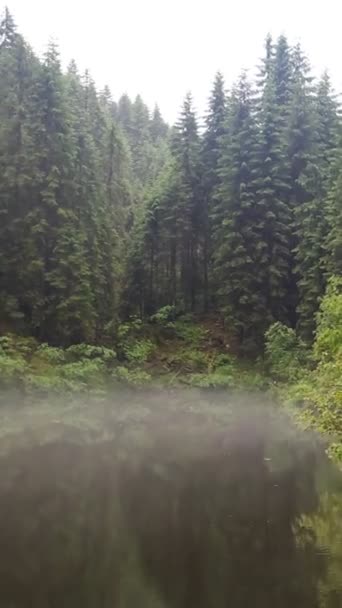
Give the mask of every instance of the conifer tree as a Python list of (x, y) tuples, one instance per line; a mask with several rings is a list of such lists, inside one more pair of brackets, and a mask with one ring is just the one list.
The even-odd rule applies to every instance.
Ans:
[(223, 138), (225, 132), (226, 112), (226, 97), (224, 87), (224, 82), (222, 74), (218, 72), (215, 77), (212, 93), (209, 102), (209, 106), (208, 113), (206, 117), (206, 130), (204, 134), (202, 148), (202, 164), (204, 169), (202, 182), (203, 192), (203, 214), (202, 231), (203, 253), (203, 279), (204, 301), (204, 309), (207, 310), (209, 306), (209, 284), (212, 279), (211, 265), (212, 255), (212, 248), (211, 235), (213, 227), (215, 224), (215, 198), (220, 182), (220, 174), (219, 167)]
[(203, 220), (203, 210), (200, 181), (200, 141), (198, 131), (198, 127), (191, 94), (189, 92), (184, 101), (173, 139), (173, 149), (179, 173), (179, 189), (175, 211), (176, 217), (177, 234), (179, 235), (180, 277), (181, 291), (184, 305), (186, 309), (195, 310), (200, 280), (199, 260), (200, 254), (200, 227)]
[(150, 132), (152, 141), (155, 145), (159, 141), (165, 139), (168, 133), (168, 126), (163, 119), (158, 105), (155, 105), (150, 123)]
[(297, 324), (304, 338), (311, 340), (315, 323), (315, 316), (324, 288), (324, 275), (322, 266), (323, 246), (327, 232), (326, 215), (324, 209), (324, 202), (327, 193), (329, 162), (326, 158), (333, 152), (331, 148), (334, 128), (325, 127), (321, 112), (326, 113), (327, 123), (333, 123), (335, 113), (329, 102), (330, 94), (326, 84), (321, 83), (318, 95), (315, 99), (308, 63), (299, 46), (294, 49), (293, 60), (294, 65), (292, 97), (290, 107), (289, 134), (289, 156), (291, 163), (291, 202), (294, 214), (294, 233), (295, 279), (298, 291)]
[(24, 244), (29, 238), (29, 214), (34, 203), (34, 193), (32, 186), (35, 178), (31, 171), (31, 156), (32, 152), (30, 128), (33, 116), (30, 112), (30, 104), (34, 75), (38, 68), (38, 64), (21, 36), (17, 33), (14, 21), (7, 8), (0, 26), (1, 35), (0, 62), (1, 96), (0, 103), (0, 170), (1, 174), (0, 187), (0, 255), (1, 301), (2, 315), (30, 320), (30, 310), (28, 292), (30, 285), (26, 280), (29, 260)]
[(290, 176), (284, 127), (286, 88), (280, 73), (281, 65), (279, 59), (286, 48), (286, 40), (282, 37), (274, 50), (270, 36), (266, 41), (266, 54), (260, 80), (262, 88), (258, 111), (259, 130), (257, 150), (257, 226), (259, 237), (257, 246), (259, 254), (257, 263), (260, 275), (263, 279), (262, 289), (266, 299), (269, 318), (284, 322), (288, 322), (288, 293), (290, 286), (291, 248), (291, 221), (292, 217), (289, 205), (289, 184)]
[(217, 226), (215, 237), (214, 266), (216, 278), (218, 304), (225, 317), (227, 323), (240, 342), (248, 343), (260, 339), (268, 319), (266, 300), (263, 290), (264, 276), (260, 276), (258, 264), (260, 245), (260, 231), (256, 199), (257, 185), (255, 179), (257, 128), (254, 103), (251, 87), (244, 73), (231, 95), (227, 127), (221, 160), (221, 175), (222, 183), (218, 191)]

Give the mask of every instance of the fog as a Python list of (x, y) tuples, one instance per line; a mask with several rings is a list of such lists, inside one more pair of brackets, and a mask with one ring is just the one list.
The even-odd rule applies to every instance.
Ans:
[[(261, 395), (233, 394), (191, 390), (167, 390), (129, 391), (115, 391), (110, 397), (96, 396), (24, 398), (13, 394), (2, 394), (0, 453), (0, 570), (1, 606), (15, 608), (125, 608), (132, 607), (151, 608), (219, 608), (231, 604), (236, 608), (289, 608), (337, 607), (338, 603), (320, 603), (323, 592), (339, 601), (342, 597), (339, 575), (331, 577), (340, 557), (331, 539), (338, 538), (339, 514), (335, 504), (341, 504), (342, 490), (341, 477), (325, 456), (323, 444), (313, 435), (297, 431), (277, 406)], [(323, 521), (329, 522), (329, 535), (321, 534)]]

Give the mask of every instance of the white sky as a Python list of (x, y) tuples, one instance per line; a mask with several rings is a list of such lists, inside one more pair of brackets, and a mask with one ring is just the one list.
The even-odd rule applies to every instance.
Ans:
[[(300, 40), (304, 50), (310, 58), (314, 73), (319, 73), (328, 67), (336, 90), (342, 90), (342, 48), (341, 25), (342, 10), (337, 0), (233, 0), (95, 0), (7, 0), (8, 7), (14, 16), (20, 31), (37, 52), (41, 54), (49, 38), (55, 37), (60, 45), (63, 63), (67, 64), (71, 58), (75, 58), (80, 70), (89, 69), (99, 88), (109, 85), (116, 100), (125, 91), (133, 98), (139, 92), (150, 107), (158, 103), (165, 118), (173, 123), (187, 89), (192, 91), (197, 109), (203, 114), (215, 71), (222, 70), (228, 86), (235, 80), (242, 68), (254, 68), (263, 53), (263, 41), (268, 32), (275, 36), (285, 32), (292, 44)], [(0, 8), (6, 3), (0, 0)]]

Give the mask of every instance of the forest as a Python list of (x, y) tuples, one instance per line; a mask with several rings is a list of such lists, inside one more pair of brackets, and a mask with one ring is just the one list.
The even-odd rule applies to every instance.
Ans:
[(15, 383), (24, 389), (77, 390), (102, 387), (107, 381), (126, 382), (139, 386), (156, 378), (204, 387), (246, 387), (276, 391), (284, 401), (298, 404), (307, 421), (332, 435), (336, 452), (342, 453), (342, 122), (338, 100), (326, 71), (319, 79), (313, 78), (309, 61), (300, 45), (291, 46), (285, 36), (266, 36), (263, 59), (259, 59), (256, 79), (244, 71), (229, 91), (221, 73), (215, 74), (204, 119), (197, 115), (191, 93), (186, 94), (175, 125), (166, 124), (158, 107), (150, 110), (139, 95), (133, 101), (125, 94), (115, 101), (108, 87), (98, 90), (90, 72), (80, 73), (74, 61), (63, 71), (56, 43), (50, 42), (43, 57), (38, 57), (17, 29), (13, 16), (5, 9), (0, 28), (0, 385)]

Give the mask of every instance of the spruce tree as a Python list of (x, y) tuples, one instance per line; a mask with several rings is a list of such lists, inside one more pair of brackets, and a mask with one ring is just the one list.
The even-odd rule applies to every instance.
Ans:
[(326, 197), (329, 161), (323, 160), (329, 153), (331, 134), (323, 125), (322, 112), (327, 112), (327, 121), (332, 121), (333, 117), (328, 108), (330, 95), (326, 87), (320, 86), (319, 100), (315, 97), (308, 63), (299, 46), (294, 49), (293, 60), (294, 65), (292, 97), (290, 108), (289, 131), (289, 156), (291, 163), (291, 203), (293, 208), (294, 246), (295, 265), (294, 270), (298, 293), (297, 316), (297, 324), (303, 338), (311, 340), (315, 324), (315, 314), (318, 308), (319, 300), (324, 290), (324, 278), (322, 266), (323, 245), (327, 230), (324, 203)]
[(25, 249), (25, 243), (31, 240), (30, 249), (32, 248), (32, 240), (29, 235), (29, 215), (35, 200), (32, 185), (35, 178), (32, 174), (31, 165), (32, 146), (30, 127), (33, 117), (30, 111), (30, 101), (35, 73), (38, 69), (38, 63), (22, 38), (17, 32), (13, 19), (7, 8), (0, 25), (1, 36), (0, 61), (1, 96), (0, 103), (0, 170), (1, 174), (0, 187), (0, 274), (1, 308), (4, 318), (23, 319), (24, 323), (30, 323), (30, 304), (28, 295), (30, 288), (30, 283), (26, 281), (28, 266), (30, 257)]
[(200, 141), (196, 116), (193, 106), (192, 96), (189, 92), (184, 101), (180, 116), (176, 126), (176, 130), (174, 134), (172, 147), (179, 173), (179, 189), (175, 212), (180, 245), (180, 288), (185, 309), (195, 310), (200, 286), (200, 271), (199, 267), (200, 247), (200, 232), (203, 219), (203, 200), (200, 179)]
[(151, 120), (150, 121), (150, 133), (152, 141), (155, 145), (159, 141), (165, 139), (168, 133), (168, 126), (163, 119), (162, 115), (157, 104), (154, 108)]
[(206, 119), (206, 130), (204, 134), (202, 146), (202, 165), (204, 170), (202, 179), (203, 195), (203, 211), (202, 232), (203, 254), (203, 277), (204, 309), (208, 311), (209, 303), (209, 298), (210, 284), (212, 280), (212, 270), (211, 266), (212, 258), (212, 247), (211, 236), (213, 228), (215, 224), (215, 199), (220, 182), (220, 176), (219, 167), (223, 137), (225, 132), (226, 112), (226, 97), (224, 87), (224, 82), (222, 74), (218, 72), (215, 77), (212, 93), (209, 102), (209, 107)]
[[(268, 315), (270, 319), (287, 322), (289, 313), (288, 292), (290, 288), (291, 248), (291, 211), (289, 205), (289, 186), (290, 174), (288, 162), (286, 141), (283, 120), (286, 110), (284, 98), (286, 89), (279, 71), (279, 44), (281, 49), (286, 48), (286, 41), (282, 37), (274, 50), (270, 36), (266, 41), (266, 54), (260, 80), (262, 88), (258, 112), (259, 132), (258, 136), (256, 177), (257, 189), (257, 230), (259, 235), (257, 264), (262, 282), (262, 290), (266, 298)], [(279, 82), (282, 86), (279, 90)]]
[(227, 132), (224, 138), (221, 160), (221, 183), (217, 198), (217, 226), (215, 235), (214, 266), (216, 284), (218, 287), (216, 295), (219, 307), (232, 333), (247, 346), (260, 339), (267, 324), (268, 318), (266, 300), (263, 290), (264, 276), (260, 274), (258, 263), (264, 244), (260, 242), (260, 234), (256, 194), (257, 190), (255, 171), (256, 164), (257, 126), (255, 112), (255, 105), (251, 87), (244, 73), (233, 91), (231, 96), (227, 126)]

